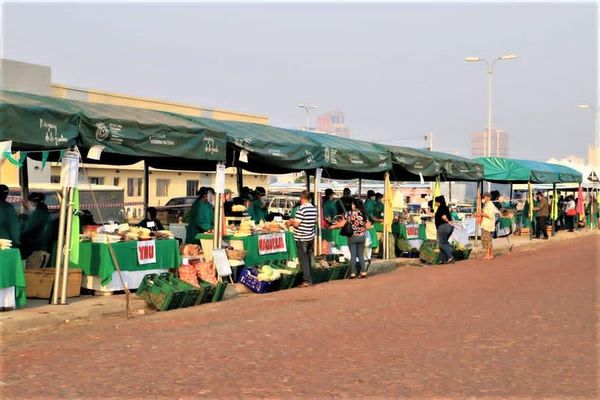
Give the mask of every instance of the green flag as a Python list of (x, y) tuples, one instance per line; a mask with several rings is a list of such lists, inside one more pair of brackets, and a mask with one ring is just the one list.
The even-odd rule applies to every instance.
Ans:
[(79, 189), (74, 187), (73, 207), (72, 211), (73, 215), (71, 230), (71, 238), (70, 257), (69, 261), (71, 266), (77, 266), (79, 262), (79, 238), (80, 230), (79, 207), (80, 209), (79, 200)]

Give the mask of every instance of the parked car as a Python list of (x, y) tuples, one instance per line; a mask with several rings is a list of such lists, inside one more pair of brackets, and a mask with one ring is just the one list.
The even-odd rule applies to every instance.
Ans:
[(297, 203), (298, 202), (298, 198), (287, 196), (275, 196), (269, 201), (268, 212), (270, 214), (286, 217), (289, 216), (292, 210)]
[(157, 217), (160, 222), (164, 225), (166, 225), (179, 222), (179, 220), (184, 218), (185, 214), (191, 209), (192, 205), (197, 198), (196, 196), (188, 196), (184, 197), (176, 197), (169, 200), (167, 202), (164, 206), (157, 206)]

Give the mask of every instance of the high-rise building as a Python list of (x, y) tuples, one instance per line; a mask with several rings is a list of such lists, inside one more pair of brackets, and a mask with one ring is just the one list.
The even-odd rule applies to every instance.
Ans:
[(322, 132), (347, 138), (350, 137), (350, 130), (346, 125), (344, 121), (344, 113), (341, 111), (335, 111), (333, 112), (328, 112), (317, 116), (317, 123), (316, 130)]
[[(491, 129), (491, 151), (489, 151), (489, 155), (493, 157), (509, 157), (509, 136), (505, 131), (498, 129)], [(487, 128), (486, 130), (471, 133), (471, 153), (472, 157), (483, 157), (488, 156), (488, 141)]]

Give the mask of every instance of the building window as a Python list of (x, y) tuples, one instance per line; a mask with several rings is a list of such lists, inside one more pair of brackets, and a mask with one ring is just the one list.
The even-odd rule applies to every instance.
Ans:
[(59, 175), (52, 175), (50, 178), (50, 183), (57, 184), (59, 184), (61, 179)]
[(119, 186), (120, 180), (120, 178), (118, 177), (114, 177), (113, 180), (113, 186)]
[(128, 178), (127, 181), (127, 196), (132, 197), (140, 197), (141, 195), (142, 183), (142, 178)]
[(102, 185), (104, 184), (104, 177), (89, 177), (89, 181), (91, 184)]
[(168, 179), (157, 179), (156, 182), (156, 196), (159, 197), (165, 197), (169, 196), (168, 192), (170, 180)]
[(198, 180), (187, 180), (186, 187), (186, 196), (195, 196), (198, 190), (198, 184), (199, 184)]

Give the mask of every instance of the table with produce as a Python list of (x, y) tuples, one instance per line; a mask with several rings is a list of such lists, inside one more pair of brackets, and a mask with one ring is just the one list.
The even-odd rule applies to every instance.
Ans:
[(11, 308), (23, 307), (26, 303), (26, 286), (23, 265), (19, 249), (13, 248), (11, 240), (0, 239), (0, 307)]
[[(331, 243), (338, 249), (344, 246), (348, 246), (348, 238), (340, 234), (341, 230), (339, 229), (328, 229), (324, 228), (322, 231), (322, 239)], [(372, 226), (372, 228), (368, 231), (371, 241), (371, 248), (374, 249), (379, 247), (379, 242), (377, 234), (377, 230), (376, 226)]]
[[(297, 257), (295, 243), (293, 233), (285, 227), (282, 222), (263, 223), (256, 225), (251, 221), (245, 220), (238, 226), (231, 226), (227, 228), (227, 233), (222, 239), (227, 242), (235, 249), (244, 251), (243, 261), (246, 266), (261, 266), (272, 261), (288, 260), (292, 260)], [(207, 241), (213, 239), (213, 233), (202, 233), (197, 236), (198, 239)]]
[(165, 272), (179, 267), (181, 260), (178, 242), (169, 231), (151, 231), (145, 228), (131, 227), (127, 224), (103, 228), (104, 233), (96, 231), (88, 231), (80, 236), (78, 263), (72, 263), (70, 267), (82, 269), (84, 275), (99, 278), (102, 286), (114, 290), (122, 289), (113, 254), (121, 271), (126, 284), (129, 289), (136, 289), (140, 283), (145, 274)]

